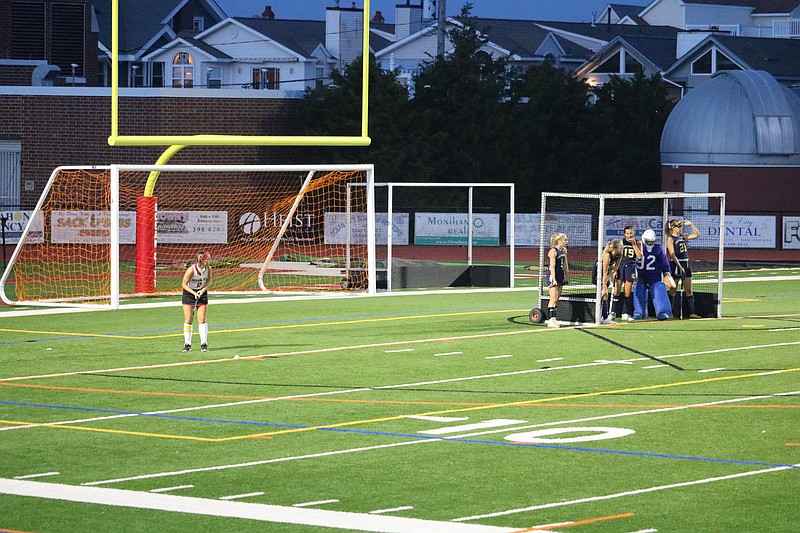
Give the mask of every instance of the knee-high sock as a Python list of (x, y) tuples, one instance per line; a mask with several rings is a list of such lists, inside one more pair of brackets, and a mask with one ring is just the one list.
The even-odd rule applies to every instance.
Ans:
[(184, 340), (185, 344), (187, 344), (191, 345), (192, 341), (192, 324), (186, 323), (184, 323), (183, 328)]
[(556, 318), (557, 310), (557, 308), (555, 307), (548, 307), (548, 318)]
[(200, 323), (198, 326), (199, 333), (200, 339), (201, 344), (207, 344), (208, 327), (208, 323)]
[(690, 315), (696, 314), (694, 295), (690, 295), (692, 296), (687, 296), (685, 297), (687, 304), (688, 311)]

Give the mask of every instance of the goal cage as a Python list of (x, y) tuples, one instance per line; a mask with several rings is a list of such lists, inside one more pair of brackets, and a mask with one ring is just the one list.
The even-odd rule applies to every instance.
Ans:
[(379, 269), (378, 284), (390, 290), (464, 288), (514, 288), (515, 241), (514, 225), (509, 222), (514, 219), (515, 189), (514, 183), (460, 183), (390, 182), (376, 184), (376, 238)]
[(9, 304), (120, 308), (120, 301), (155, 302), (167, 295), (180, 294), (182, 276), (201, 251), (210, 253), (212, 274), (210, 293), (242, 296), (284, 294), (375, 293), (374, 169), (372, 165), (283, 166), (263, 165), (112, 165), (85, 167), (59, 167), (52, 173), (0, 280), (0, 297)]
[[(699, 237), (687, 240), (696, 313), (707, 318), (722, 316), (722, 306), (725, 205), (725, 193), (686, 193), (670, 192), (623, 194), (575, 194), (542, 192), (539, 228), (539, 262), (538, 307), (531, 311), (531, 321), (544, 322), (550, 298), (547, 283), (549, 265), (548, 254), (551, 236), (556, 233), (567, 234), (569, 276), (557, 303), (557, 320), (562, 323), (577, 324), (602, 323), (604, 306), (601, 295), (602, 265), (603, 249), (609, 241), (623, 238), (625, 226), (633, 226), (638, 241), (645, 230), (652, 229), (656, 235), (656, 240), (666, 251), (667, 223), (672, 219), (688, 220), (698, 229)], [(683, 283), (677, 279), (677, 291), (671, 302), (674, 318), (689, 318)], [(684, 234), (691, 233), (691, 226), (687, 225), (682, 229)], [(651, 301), (648, 316), (655, 317)], [(608, 286), (609, 301), (613, 295), (612, 285)]]

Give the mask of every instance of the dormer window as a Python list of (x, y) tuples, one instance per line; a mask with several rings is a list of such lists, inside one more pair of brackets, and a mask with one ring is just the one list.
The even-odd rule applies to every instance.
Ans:
[(193, 19), (193, 31), (198, 33), (204, 31), (205, 29), (205, 21), (204, 17), (200, 16), (195, 16)]
[(643, 65), (624, 49), (621, 49), (600, 64), (593, 72), (597, 73), (622, 75), (629, 74), (634, 74), (643, 70)]

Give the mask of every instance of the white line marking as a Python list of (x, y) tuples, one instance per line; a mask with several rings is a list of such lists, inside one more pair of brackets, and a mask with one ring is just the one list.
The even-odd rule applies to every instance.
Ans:
[(471, 424), (467, 424), (454, 427), (446, 427), (429, 430), (420, 431), (418, 433), (434, 435), (444, 435), (454, 433), (460, 433), (464, 432), (497, 427), (506, 427), (524, 423), (526, 423), (526, 420), (501, 419), (493, 419)]
[(201, 498), (104, 488), (56, 484), (0, 478), (0, 494), (5, 494), (120, 507), (185, 513), (189, 514), (244, 519), (257, 521), (295, 524), (311, 526), (385, 533), (512, 533), (519, 529), (473, 524), (460, 524), (449, 522), (360, 513), (290, 507), (242, 502), (214, 500)]
[(412, 510), (415, 508), (412, 506), (401, 506), (399, 507), (370, 511), (368, 514), (376, 515), (389, 513), (408, 510)]
[(434, 356), (438, 357), (440, 356), (459, 355), (464, 353), (460, 351), (455, 351), (453, 352), (447, 352), (434, 354)]
[(188, 484), (190, 485), (184, 485), (154, 489), (153, 489), (148, 492), (155, 493), (161, 493), (168, 492), (185, 489), (194, 488), (194, 485)]
[(497, 512), (453, 519), (454, 522), (476, 520), (552, 508), (613, 499), (660, 491), (733, 479), (793, 469), (800, 466), (798, 465), (776, 467), (765, 469), (709, 478), (652, 487), (606, 495), (583, 498), (569, 501), (562, 501)]
[(292, 507), (310, 507), (327, 504), (334, 503), (339, 503), (339, 499), (329, 499), (327, 500), (323, 500), (306, 502), (302, 503), (293, 504)]
[(640, 530), (632, 532), (630, 533), (656, 533), (659, 531), (656, 529), (642, 529), (644, 530)]
[(800, 328), (796, 327), (791, 327), (793, 328), (784, 328), (770, 329), (766, 331), (773, 332), (774, 332), (795, 331), (800, 330)]
[(492, 359), (509, 358), (514, 356), (511, 354), (505, 354), (507, 355), (488, 356), (484, 358), (487, 359)]
[(397, 353), (412, 352), (415, 350), (412, 348), (408, 348), (410, 349), (403, 349), (387, 350), (383, 353)]
[(242, 499), (250, 497), (254, 497), (261, 496), (265, 494), (264, 492), (253, 492), (251, 493), (247, 493), (243, 494), (233, 495), (219, 497), (220, 500), (231, 500)]
[(411, 415), (406, 417), (407, 418), (422, 420), (438, 422), (445, 423), (469, 420), (469, 417), (451, 417), (435, 416), (415, 415)]
[[(95, 486), (137, 480), (188, 474), (198, 472), (216, 471), (298, 460), (331, 456), (403, 446), (446, 441), (451, 438), (466, 438), (508, 431), (508, 427), (500, 430), (494, 430), (465, 434), (458, 437), (446, 437), (418, 440), (418, 439), (400, 442), (326, 452), (321, 453), (270, 459), (245, 463), (222, 465), (175, 471), (146, 474), (130, 477), (82, 483), (83, 486)], [(518, 430), (553, 426), (563, 424), (571, 424), (646, 414), (683, 410), (699, 407), (756, 400), (769, 398), (776, 395), (762, 395), (750, 397), (731, 399), (684, 406), (651, 409), (626, 413), (620, 413), (530, 425), (516, 428)], [(800, 394), (800, 390), (789, 393), (782, 393), (783, 395)]]
[(725, 368), (721, 367), (717, 368), (715, 368), (698, 370), (698, 373), (703, 373), (716, 372), (725, 370)]
[(641, 367), (644, 369), (653, 369), (666, 368), (670, 368), (668, 365), (660, 364), (656, 365), (652, 365)]
[(554, 357), (556, 358), (541, 359), (536, 361), (539, 362), (547, 362), (560, 361), (564, 359), (563, 357)]
[(20, 476), (16, 476), (12, 479), (22, 480), (27, 479), (32, 479), (42, 477), (53, 476), (60, 475), (60, 472), (48, 472), (46, 473), (32, 474)]

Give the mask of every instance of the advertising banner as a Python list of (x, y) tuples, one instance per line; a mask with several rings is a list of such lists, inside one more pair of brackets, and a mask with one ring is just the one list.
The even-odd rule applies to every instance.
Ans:
[[(346, 222), (347, 214), (340, 212), (326, 212), (324, 218), (325, 233), (324, 240), (325, 244), (346, 244), (348, 228)], [(409, 213), (393, 213), (392, 238), (392, 245), (409, 245)], [(350, 240), (351, 244), (367, 244), (367, 219), (365, 213), (351, 213)], [(384, 245), (388, 244), (388, 213), (376, 213), (376, 245)]]
[[(30, 211), (1, 211), (0, 217), (3, 221), (3, 226), (5, 233), (5, 243), (8, 245), (18, 243), (27, 224), (32, 214)], [(44, 239), (44, 224), (41, 215), (37, 215), (34, 219), (31, 229), (27, 239), (28, 243), (41, 243)]]
[[(103, 211), (57, 210), (52, 212), (50, 224), (51, 230), (51, 242), (59, 244), (96, 243), (110, 243), (110, 212)], [(135, 244), (135, 233), (136, 213), (132, 211), (119, 211), (119, 232), (120, 244)]]
[(159, 243), (226, 244), (228, 237), (228, 213), (224, 211), (158, 211), (156, 218), (156, 225), (157, 239)]
[(782, 249), (800, 249), (800, 216), (783, 216)]
[[(468, 245), (468, 213), (415, 213), (415, 228), (414, 243), (420, 245)], [(500, 218), (499, 214), (473, 213), (472, 220), (472, 245), (477, 246), (499, 246), (499, 226)]]
[[(584, 214), (550, 213), (546, 215), (545, 245), (549, 247), (549, 236), (556, 232), (568, 234), (569, 246), (576, 247), (591, 246), (593, 242), (592, 235), (592, 220), (591, 215)], [(540, 242), (541, 213), (515, 213), (515, 246), (520, 247), (540, 247)], [(507, 230), (506, 237), (506, 244), (510, 246), (509, 233)], [(510, 215), (506, 214), (506, 221), (507, 228), (510, 223)]]

